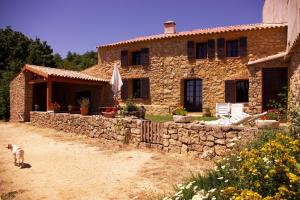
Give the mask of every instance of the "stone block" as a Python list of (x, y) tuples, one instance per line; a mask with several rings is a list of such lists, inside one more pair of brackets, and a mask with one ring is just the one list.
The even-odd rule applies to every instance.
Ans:
[(218, 144), (225, 145), (226, 143), (225, 139), (216, 139), (215, 142), (215, 144)]
[(222, 145), (215, 145), (215, 151), (216, 155), (221, 156), (225, 155), (226, 153), (226, 146)]
[(181, 151), (180, 153), (183, 154), (187, 154), (188, 150), (188, 146), (184, 144), (182, 144)]
[(207, 135), (207, 136), (206, 140), (209, 141), (214, 141), (215, 138), (211, 135)]

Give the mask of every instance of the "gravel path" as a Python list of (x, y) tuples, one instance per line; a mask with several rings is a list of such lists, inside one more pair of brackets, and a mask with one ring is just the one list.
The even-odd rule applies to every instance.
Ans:
[[(43, 129), (24, 124), (3, 123), (3, 121), (0, 125), (0, 142), (1, 146), (0, 155), (0, 194), (3, 199), (29, 199), (36, 200), (49, 199), (53, 200), (58, 199), (87, 200), (102, 199), (156, 199), (160, 197), (165, 193), (171, 192), (174, 184), (182, 182), (185, 178), (190, 176), (190, 172), (197, 173), (201, 173), (205, 170), (213, 167), (213, 163), (201, 160), (189, 159), (179, 155), (171, 154), (165, 154), (144, 149), (139, 149), (132, 147), (77, 135), (60, 132), (50, 129)], [(5, 147), (8, 143), (13, 143), (22, 147), (25, 151), (25, 161), (27, 168), (21, 169), (14, 166), (11, 154)]]

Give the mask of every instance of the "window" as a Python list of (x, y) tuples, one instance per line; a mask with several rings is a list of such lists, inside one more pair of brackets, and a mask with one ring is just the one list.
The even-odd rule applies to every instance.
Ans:
[(141, 78), (139, 79), (123, 79), (123, 85), (121, 89), (121, 99), (124, 100), (129, 99), (127, 98), (132, 98), (136, 99), (137, 98), (148, 99), (150, 95), (150, 89), (149, 78)]
[(248, 102), (249, 100), (249, 80), (226, 80), (225, 83), (225, 102), (232, 103), (237, 103)]
[(132, 52), (132, 65), (141, 65), (141, 51), (135, 51), (137, 52)]
[(226, 56), (229, 57), (238, 57), (239, 55), (239, 42), (238, 40), (235, 40), (231, 41), (226, 41)]
[(207, 58), (207, 43), (198, 43), (196, 47), (196, 58), (199, 59), (203, 59)]
[(243, 102), (247, 102), (249, 101), (248, 97), (249, 85), (249, 81), (247, 80), (239, 80), (237, 81), (236, 82), (236, 102), (238, 103)]
[(150, 65), (150, 58), (149, 56), (150, 52), (149, 48), (141, 48), (143, 49), (133, 51), (123, 50), (121, 50), (120, 58), (121, 64), (122, 67), (135, 66), (140, 65), (145, 66), (145, 67)]
[(133, 85), (132, 90), (132, 97), (135, 98), (141, 98), (141, 79), (133, 79), (132, 82), (132, 87)]

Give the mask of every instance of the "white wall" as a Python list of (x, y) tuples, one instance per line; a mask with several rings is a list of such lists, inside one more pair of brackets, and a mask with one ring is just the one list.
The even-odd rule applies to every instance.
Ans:
[(287, 39), (288, 45), (287, 44), (287, 49), (288, 51), (299, 35), (300, 33), (300, 0), (289, 0), (288, 5), (288, 41)]
[[(263, 8), (263, 23), (287, 23), (288, 21), (288, 8), (287, 10), (289, 0), (265, 0)], [(295, 0), (297, 1), (299, 0)]]

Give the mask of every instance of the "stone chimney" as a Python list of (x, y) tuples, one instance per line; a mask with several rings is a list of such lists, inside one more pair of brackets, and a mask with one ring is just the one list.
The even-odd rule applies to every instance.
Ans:
[(168, 21), (164, 22), (164, 33), (167, 34), (175, 34), (176, 32), (176, 23), (173, 21)]

